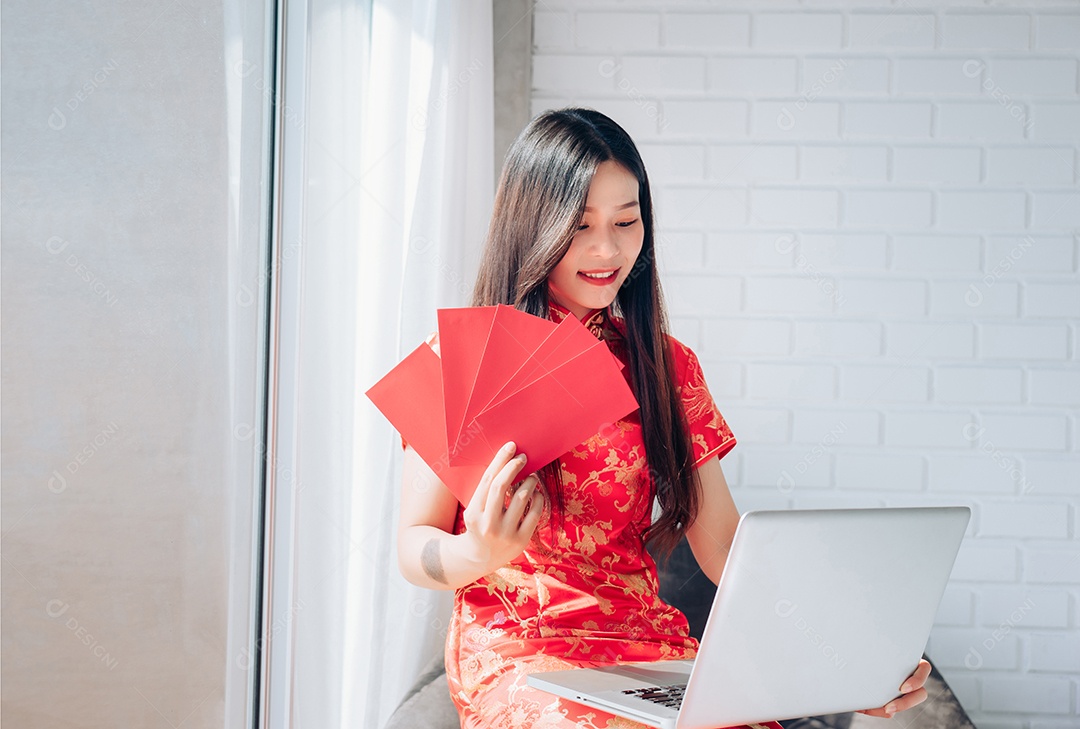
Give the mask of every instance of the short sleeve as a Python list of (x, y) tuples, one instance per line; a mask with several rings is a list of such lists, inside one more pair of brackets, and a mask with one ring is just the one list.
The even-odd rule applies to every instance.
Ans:
[(725, 420), (716, 406), (706, 384), (702, 368), (695, 354), (687, 347), (675, 339), (671, 339), (676, 377), (676, 388), (683, 406), (692, 443), (695, 468), (714, 457), (722, 458), (735, 446), (736, 440)]

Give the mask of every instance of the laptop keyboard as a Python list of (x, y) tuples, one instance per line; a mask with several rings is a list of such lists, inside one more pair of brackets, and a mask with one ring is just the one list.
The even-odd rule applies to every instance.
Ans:
[(677, 709), (681, 706), (686, 684), (665, 686), (653, 686), (623, 690), (622, 694), (631, 695), (670, 708)]

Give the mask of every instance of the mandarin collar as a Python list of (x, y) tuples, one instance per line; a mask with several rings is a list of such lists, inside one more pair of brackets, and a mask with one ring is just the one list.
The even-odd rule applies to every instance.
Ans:
[[(590, 310), (585, 317), (581, 319), (581, 323), (595, 336), (600, 339), (604, 339), (605, 332), (608, 318), (606, 309), (598, 309), (596, 310)], [(560, 304), (549, 300), (549, 306), (552, 320), (557, 323), (562, 321), (568, 316), (572, 316), (571, 312)]]

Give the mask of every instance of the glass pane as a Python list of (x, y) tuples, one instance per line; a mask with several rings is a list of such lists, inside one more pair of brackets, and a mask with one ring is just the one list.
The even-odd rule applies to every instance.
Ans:
[(2, 45), (2, 362), (3, 720), (12, 726), (245, 727), (251, 717), (257, 529), (261, 478), (266, 262), (271, 3), (256, 0), (50, 3), (33, 0), (5, 0)]

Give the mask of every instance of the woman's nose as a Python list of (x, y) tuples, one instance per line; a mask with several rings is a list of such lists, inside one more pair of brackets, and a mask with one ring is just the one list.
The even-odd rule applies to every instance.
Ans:
[(593, 237), (591, 248), (596, 255), (606, 258), (614, 258), (620, 251), (617, 238), (614, 230), (606, 226), (598, 229)]

